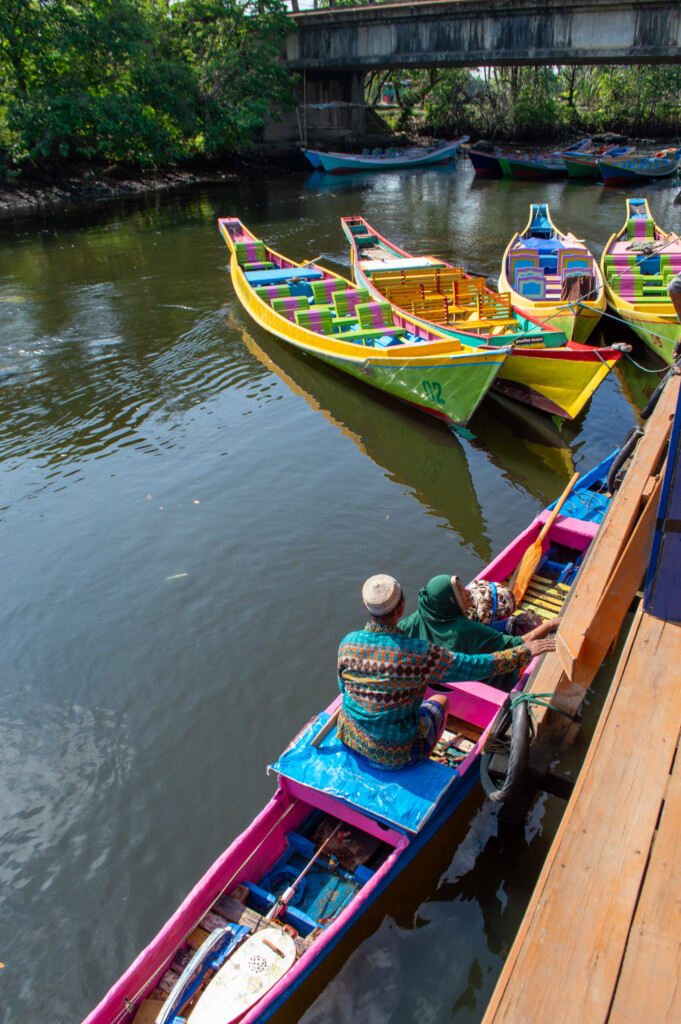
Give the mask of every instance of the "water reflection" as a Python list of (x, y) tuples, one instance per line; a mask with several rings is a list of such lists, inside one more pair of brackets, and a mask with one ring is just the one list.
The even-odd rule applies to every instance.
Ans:
[(242, 338), (249, 351), (313, 408), (319, 411), (353, 441), (360, 451), (388, 471), (388, 478), (407, 488), (425, 508), (437, 516), (445, 516), (464, 542), (484, 561), (490, 560), (492, 548), (461, 442), (443, 424), (398, 405), (358, 383), (351, 382), (323, 365), (311, 364), (305, 357), (272, 339), (256, 327), (250, 325), (241, 331)]
[(407, 487), (433, 514), (445, 516), (464, 542), (486, 563), (494, 553), (463, 448), (470, 443), (514, 485), (545, 504), (554, 499), (557, 482), (568, 481), (574, 471), (571, 448), (551, 419), (499, 396), (489, 396), (471, 423), (472, 440), (460, 442), (443, 425), (399, 405), (335, 374), (332, 370), (308, 360), (250, 324), (241, 330), (245, 346), (269, 369), (351, 438), (361, 451), (389, 471), (389, 477)]

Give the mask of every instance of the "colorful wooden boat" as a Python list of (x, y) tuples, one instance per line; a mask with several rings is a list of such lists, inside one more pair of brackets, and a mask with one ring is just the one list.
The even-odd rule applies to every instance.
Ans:
[(583, 152), (567, 152), (563, 154), (567, 173), (570, 178), (588, 179), (600, 179), (599, 160), (607, 158), (622, 158), (634, 152), (634, 148), (615, 144), (608, 146), (604, 145), (592, 147), (588, 150)]
[(570, 233), (564, 234), (553, 224), (547, 204), (531, 204), (529, 221), (522, 233), (514, 235), (505, 252), (499, 282), (499, 291), (510, 293), (514, 305), (564, 331), (568, 341), (585, 342), (605, 311), (606, 303), (602, 277), (598, 264), (582, 241)]
[(565, 177), (567, 173), (564, 159), (561, 153), (520, 153), (516, 154), (506, 154), (499, 156), (499, 163), (503, 176), (526, 180), (540, 180), (551, 178)]
[(681, 149), (670, 149), (663, 154), (649, 155), (635, 153), (621, 157), (603, 157), (598, 162), (598, 167), (605, 185), (622, 185), (631, 186), (653, 180), (661, 179), (675, 176), (678, 172), (681, 161)]
[(484, 141), (465, 148), (477, 176), (488, 177), (507, 177), (524, 178), (533, 180), (564, 176), (567, 172), (565, 159), (568, 154), (587, 152), (591, 145), (591, 139), (584, 139), (569, 146), (565, 150), (551, 153), (518, 151), (507, 152)]
[(393, 149), (376, 149), (372, 151), (366, 150), (361, 154), (353, 154), (306, 149), (301, 150), (313, 166), (333, 174), (342, 174), (365, 171), (387, 171), (408, 168), (412, 169), (449, 163), (457, 159), (460, 145), (468, 141), (468, 136), (463, 136), (458, 139), (429, 148), (413, 147), (401, 150)]
[(465, 345), (441, 331), (425, 328), (410, 316), (394, 315), (389, 304), (374, 302), (366, 292), (356, 289), (351, 282), (311, 262), (299, 264), (277, 253), (251, 234), (237, 217), (219, 220), (219, 228), (231, 252), (230, 268), (233, 286), (246, 311), (261, 327), (295, 347), (343, 371), (452, 425), (463, 425), (470, 419), (511, 351), (507, 345), (494, 350), (482, 350)]
[[(304, 728), (270, 769), (277, 777), (276, 793), (257, 817), (207, 871), (163, 927), (89, 1015), (83, 1024), (178, 1024), (195, 1019), (220, 1024), (239, 1019), (244, 1024), (267, 1021), (320, 964), (369, 907), (449, 819), (478, 780), (481, 751), (494, 719), (508, 695), (484, 682), (439, 683), (436, 691), (448, 697), (447, 732), (431, 758), (401, 772), (385, 772), (364, 765), (331, 733), (317, 746), (321, 733), (340, 704), (340, 696)], [(549, 529), (548, 547), (521, 605), (548, 619), (561, 609), (608, 505), (600, 480), (571, 495), (575, 504), (561, 513)], [(498, 582), (507, 581), (551, 514), (547, 509), (489, 565), (480, 578)], [(223, 986), (220, 1003), (235, 1008), (236, 1016), (211, 1017), (215, 990)], [(533, 666), (527, 666), (516, 689), (524, 687)]]
[(597, 349), (571, 341), (566, 345), (564, 332), (543, 313), (532, 313), (512, 305), (511, 294), (500, 295), (488, 288), (483, 278), (475, 278), (464, 271), (432, 256), (414, 257), (381, 236), (362, 217), (344, 217), (341, 224), (351, 246), (351, 259), (355, 281), (378, 300), (385, 299), (401, 314), (414, 316), (424, 325), (446, 331), (466, 344), (490, 348), (511, 343), (515, 347), (494, 382), (494, 390), (553, 415), (571, 420), (579, 413), (621, 354), (620, 350), (613, 348)]
[(656, 224), (651, 214), (647, 200), (642, 198), (627, 198), (626, 203), (627, 216), (623, 228), (610, 238), (604, 250), (601, 264), (608, 304), (634, 331), (649, 348), (668, 363), (673, 363), (673, 348), (681, 339), (681, 325), (676, 315), (666, 287), (672, 277), (681, 272), (681, 240), (677, 234), (665, 231)]

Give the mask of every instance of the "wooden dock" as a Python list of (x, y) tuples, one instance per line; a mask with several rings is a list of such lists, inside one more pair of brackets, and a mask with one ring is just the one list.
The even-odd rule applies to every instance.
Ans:
[[(483, 1024), (679, 1024), (681, 1016), (681, 759), (677, 754), (681, 730), (681, 624), (650, 615), (639, 601), (594, 737), (524, 919), (483, 1020)], [(535, 693), (544, 692), (553, 679), (556, 702), (573, 709), (590, 677), (583, 669), (608, 647), (612, 623), (603, 617), (614, 604), (618, 621), (630, 603), (629, 591), (639, 589), (650, 553), (662, 479), (655, 466), (655, 452), (664, 453), (659, 440), (678, 402), (678, 377), (660, 404), (657, 423), (645, 438), (648, 454), (641, 458), (620, 504), (604, 522), (603, 543), (593, 545), (591, 577), (566, 612), (563, 640), (556, 655), (546, 659), (531, 686)], [(637, 487), (641, 498), (636, 516), (631, 516)]]

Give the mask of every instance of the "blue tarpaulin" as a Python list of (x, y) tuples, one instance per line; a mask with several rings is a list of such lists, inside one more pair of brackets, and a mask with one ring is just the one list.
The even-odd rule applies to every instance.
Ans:
[(276, 771), (285, 777), (334, 797), (372, 817), (403, 831), (415, 833), (420, 830), (447, 789), (458, 777), (458, 773), (447, 766), (431, 760), (425, 760), (413, 766), (396, 771), (387, 771), (376, 768), (361, 760), (332, 733), (324, 741), (319, 748), (312, 747), (310, 743), (329, 716), (322, 713), (268, 770)]

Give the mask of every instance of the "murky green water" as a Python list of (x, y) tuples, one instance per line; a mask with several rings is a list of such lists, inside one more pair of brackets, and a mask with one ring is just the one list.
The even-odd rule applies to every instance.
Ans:
[[(3, 572), (0, 747), (0, 988), (4, 1018), (18, 1024), (79, 1021), (156, 931), (211, 862), (248, 823), (274, 789), (263, 768), (335, 691), (335, 651), (341, 635), (364, 622), (358, 592), (365, 576), (383, 570), (399, 576), (411, 598), (429, 576), (446, 570), (470, 578), (564, 487), (574, 467), (588, 469), (622, 438), (658, 378), (628, 365), (606, 380), (580, 420), (559, 432), (546, 418), (525, 418), (510, 404), (484, 402), (468, 440), (289, 351), (251, 324), (233, 296), (216, 218), (234, 214), (287, 256), (347, 262), (339, 216), (358, 213), (405, 248), (438, 254), (494, 277), (507, 240), (526, 220), (530, 201), (548, 200), (557, 225), (583, 236), (597, 253), (624, 219), (623, 193), (588, 184), (475, 182), (468, 164), (460, 169), (319, 182), (302, 174), (151, 198), (134, 206), (107, 205), (0, 222), (0, 435)], [(474, 791), (457, 816), (278, 1018), (311, 1022), (479, 1022), (559, 817), (559, 804), (539, 799), (523, 836), (500, 835), (495, 815)], [(662, 225), (679, 227), (674, 186), (645, 190)], [(605, 326), (608, 340), (633, 340), (625, 328)], [(652, 365), (637, 345), (638, 362)]]

